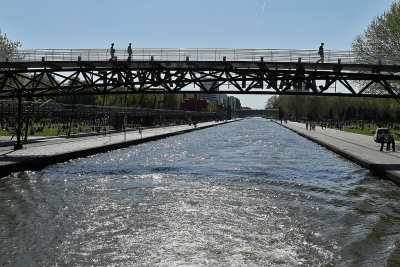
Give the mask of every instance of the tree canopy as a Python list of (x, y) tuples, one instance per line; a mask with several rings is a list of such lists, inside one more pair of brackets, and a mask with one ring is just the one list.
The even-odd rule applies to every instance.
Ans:
[(12, 57), (14, 52), (21, 46), (21, 43), (19, 41), (15, 42), (10, 40), (5, 33), (4, 35), (3, 35), (0, 28), (0, 57), (1, 59), (9, 57)]
[(400, 117), (400, 109), (398, 103), (393, 99), (359, 98), (347, 97), (298, 96), (287, 96), (271, 97), (267, 103), (266, 108), (281, 108), (287, 117), (295, 119), (316, 120), (331, 120), (335, 121), (350, 120), (355, 120), (357, 119), (366, 121), (389, 122), (398, 121)]
[(389, 10), (386, 11), (381, 15), (376, 16), (372, 21), (363, 34), (357, 35), (353, 41), (352, 46), (353, 51), (355, 52), (358, 60), (363, 63), (369, 63), (376, 64), (380, 60), (385, 64), (400, 64), (400, 2), (393, 2)]

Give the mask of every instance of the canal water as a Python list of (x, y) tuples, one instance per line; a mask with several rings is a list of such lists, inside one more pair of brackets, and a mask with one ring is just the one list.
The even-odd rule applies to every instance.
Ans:
[(0, 180), (0, 266), (277, 266), (297, 266), (301, 265), (326, 266), (400, 266), (400, 189), (393, 184), (373, 176), (367, 171), (278, 125), (262, 118), (252, 118), (111, 152), (48, 167), (40, 171), (15, 174)]

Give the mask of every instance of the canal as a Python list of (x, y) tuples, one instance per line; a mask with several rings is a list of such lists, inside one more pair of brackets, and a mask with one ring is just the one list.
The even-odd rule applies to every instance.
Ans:
[(123, 149), (48, 167), (40, 171), (14, 174), (0, 180), (0, 266), (231, 266), (267, 266), (271, 265), (294, 266), (302, 265), (323, 266), (400, 266), (400, 188), (390, 182), (377, 178), (364, 169), (270, 121), (260, 118), (252, 118), (236, 122)]

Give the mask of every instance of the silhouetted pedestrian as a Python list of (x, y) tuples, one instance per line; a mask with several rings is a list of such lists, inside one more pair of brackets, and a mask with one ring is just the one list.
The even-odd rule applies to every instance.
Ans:
[(320, 59), (315, 63), (324, 63), (324, 47), (323, 49), (324, 43), (321, 43), (320, 48), (319, 46), (318, 54), (320, 57)]
[(392, 134), (389, 134), (388, 138), (387, 143), (386, 151), (390, 151), (390, 147), (392, 144), (392, 150), (395, 151), (395, 147), (394, 138)]
[[(387, 143), (388, 143), (389, 139), (389, 135), (390, 134), (386, 133), (381, 140), (381, 146), (380, 151), (383, 151), (384, 144)], [(388, 145), (387, 148), (388, 150)]]
[(129, 45), (127, 49), (128, 55), (128, 61), (131, 61), (132, 51), (131, 43), (129, 43)]
[(395, 141), (393, 135), (391, 140), (392, 142), (392, 150), (394, 153), (395, 149)]
[(110, 51), (110, 55), (111, 55), (110, 61), (113, 61), (114, 59), (115, 51), (114, 47), (114, 43), (111, 43)]

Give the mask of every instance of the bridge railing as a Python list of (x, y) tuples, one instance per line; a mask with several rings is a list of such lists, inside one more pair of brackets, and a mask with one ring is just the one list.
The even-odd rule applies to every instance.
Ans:
[[(157, 48), (134, 49), (131, 58), (132, 61), (222, 61), (235, 61), (258, 62), (262, 61), (267, 62), (299, 62), (299, 60), (304, 63), (315, 63), (320, 57), (317, 50), (294, 50), (288, 49), (286, 50), (276, 49), (209, 49), (203, 48), (199, 49)], [(29, 50), (19, 50), (8, 58), (0, 58), (0, 62), (28, 62), (51, 61), (107, 61), (111, 60), (124, 61), (128, 60), (129, 55), (126, 49), (116, 49), (114, 59), (111, 59), (110, 49), (31, 49)], [(356, 59), (355, 55), (352, 51), (340, 50), (325, 50), (325, 54), (324, 63), (337, 63), (339, 59), (341, 63), (355, 63)]]

